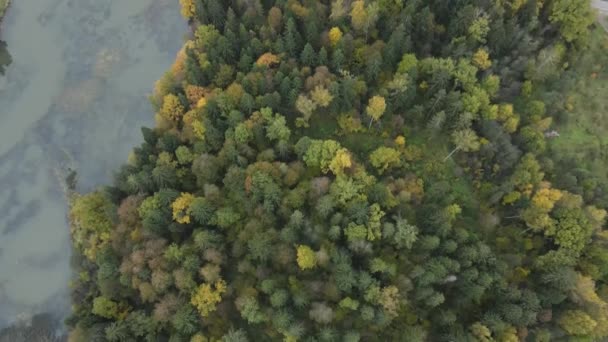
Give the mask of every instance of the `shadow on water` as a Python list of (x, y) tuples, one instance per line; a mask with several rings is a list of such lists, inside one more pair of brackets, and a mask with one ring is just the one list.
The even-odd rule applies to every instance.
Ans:
[(20, 0), (13, 2), (2, 24), (2, 39), (7, 42), (0, 44), (0, 330), (0, 341), (54, 341), (57, 336), (45, 334), (63, 327), (60, 323), (69, 310), (70, 245), (67, 221), (67, 205), (64, 192), (65, 180), (74, 169), (78, 174), (78, 190), (85, 191), (111, 180), (113, 171), (126, 160), (131, 148), (141, 142), (139, 130), (142, 125), (152, 125), (153, 117), (147, 97), (156, 81), (171, 64), (182, 43), (181, 38), (188, 30), (179, 13), (179, 6), (172, 0)]

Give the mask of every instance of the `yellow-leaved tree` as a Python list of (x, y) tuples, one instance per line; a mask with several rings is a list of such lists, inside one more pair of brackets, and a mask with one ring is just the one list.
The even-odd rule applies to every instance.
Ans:
[(173, 121), (179, 121), (183, 115), (185, 111), (185, 109), (180, 100), (176, 95), (172, 94), (166, 94), (163, 99), (163, 104), (160, 113), (162, 117), (168, 120)]
[(283, 15), (281, 9), (275, 6), (270, 9), (268, 13), (268, 24), (275, 30), (279, 30), (281, 26)]
[(78, 196), (73, 199), (70, 210), (70, 214), (72, 237), (75, 245), (84, 251), (85, 256), (90, 260), (94, 260), (97, 252), (108, 244), (110, 240), (110, 233), (113, 227), (113, 214), (116, 208), (107, 196), (102, 191), (98, 191), (82, 196)]
[(329, 90), (324, 87), (320, 85), (319, 84), (312, 92), (311, 90), (310, 96), (311, 98), (318, 107), (320, 107), (324, 108), (328, 107), (333, 99), (333, 97), (329, 91)]
[(560, 190), (556, 189), (546, 188), (538, 190), (536, 194), (532, 197), (532, 204), (546, 212), (548, 212), (552, 210), (556, 202), (562, 198), (563, 194)]
[(562, 329), (564, 329), (568, 334), (575, 335), (582, 335), (582, 336), (591, 334), (597, 325), (597, 322), (590, 316), (582, 310), (567, 310), (562, 314), (558, 320), (558, 323)]
[(336, 153), (334, 157), (329, 164), (329, 168), (335, 175), (339, 175), (343, 173), (344, 169), (351, 168), (352, 164), (351, 156), (348, 150), (344, 148), (340, 148)]
[(212, 312), (216, 310), (216, 306), (222, 300), (221, 295), (226, 292), (226, 285), (225, 281), (220, 279), (221, 280), (216, 281), (213, 286), (211, 284), (205, 283), (200, 285), (191, 299), (191, 304), (195, 306), (199, 312), (202, 317), (206, 317)]
[(367, 114), (371, 117), (369, 127), (374, 122), (372, 121), (377, 121), (381, 118), (384, 113), (386, 109), (386, 102), (384, 97), (380, 96), (373, 96), (370, 100), (366, 109)]
[(182, 15), (185, 19), (189, 19), (193, 18), (196, 12), (196, 7), (195, 0), (180, 0), (181, 9), (181, 13)]
[(333, 46), (337, 45), (339, 41), (340, 41), (343, 35), (343, 34), (339, 27), (333, 27), (329, 32), (328, 34), (329, 40), (332, 46)]
[(278, 56), (273, 54), (269, 52), (268, 52), (261, 55), (256, 62), (256, 65), (261, 66), (271, 66), (280, 62), (280, 60)]
[(190, 216), (190, 211), (189, 209), (191, 204), (195, 198), (192, 194), (188, 193), (182, 193), (180, 197), (179, 197), (172, 203), (173, 217), (174, 220), (179, 223), (186, 224), (190, 223), (191, 219)]
[(480, 49), (475, 52), (475, 53), (472, 58), (473, 64), (482, 70), (486, 70), (491, 67), (492, 63), (488, 52), (484, 49)]
[(351, 16), (351, 22), (353, 27), (357, 30), (362, 30), (365, 28), (367, 21), (367, 13), (365, 9), (365, 2), (362, 0), (358, 0), (352, 3), (352, 9), (350, 14)]
[(311, 269), (315, 268), (317, 263), (316, 256), (315, 252), (308, 246), (304, 245), (299, 245), (297, 248), (297, 262), (300, 269), (304, 270)]
[(370, 161), (373, 166), (378, 169), (379, 173), (382, 174), (388, 169), (399, 165), (401, 161), (401, 155), (398, 151), (393, 148), (387, 147), (380, 147), (374, 151), (370, 155)]

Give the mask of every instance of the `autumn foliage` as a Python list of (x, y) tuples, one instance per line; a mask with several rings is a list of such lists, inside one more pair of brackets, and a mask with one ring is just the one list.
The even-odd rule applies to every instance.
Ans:
[[(142, 142), (115, 173), (113, 184), (70, 199), (70, 223), (74, 249), (73, 314), (67, 321), (74, 341), (372, 341), (602, 341), (608, 339), (608, 260), (606, 223), (608, 184), (602, 172), (602, 138), (589, 138), (581, 128), (561, 132), (560, 126), (583, 121), (564, 90), (590, 81), (572, 76), (571, 69), (585, 53), (591, 19), (587, 1), (414, 1), (312, 0), (252, 1), (180, 0), (181, 11), (192, 31), (169, 71), (158, 81), (151, 98), (157, 126), (142, 129)], [(572, 137), (597, 144), (597, 153), (579, 150)], [(599, 66), (595, 81), (603, 80)], [(600, 113), (602, 106), (588, 105)]]

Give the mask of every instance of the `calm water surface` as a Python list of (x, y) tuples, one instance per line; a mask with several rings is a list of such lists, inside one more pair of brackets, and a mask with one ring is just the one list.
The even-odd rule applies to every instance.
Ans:
[(15, 0), (2, 25), (1, 33), (13, 60), (0, 79), (0, 328), (20, 319), (26, 319), (37, 313), (49, 312), (61, 317), (69, 310), (68, 294), (70, 245), (66, 217), (66, 203), (60, 179), (65, 176), (64, 170), (71, 166), (79, 172), (78, 190), (86, 190), (111, 180), (113, 170), (125, 161), (131, 148), (140, 142), (140, 126), (153, 124), (151, 108), (147, 99), (154, 83), (170, 65), (188, 28), (179, 15), (179, 7), (175, 0)]

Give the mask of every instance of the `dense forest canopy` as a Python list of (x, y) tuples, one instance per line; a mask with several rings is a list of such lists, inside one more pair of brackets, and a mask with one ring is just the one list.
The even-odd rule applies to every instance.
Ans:
[(582, 170), (562, 179), (556, 172), (564, 165), (547, 146), (555, 136), (554, 122), (564, 110), (559, 102), (543, 101), (576, 61), (589, 52), (594, 16), (587, 0), (374, 0), (180, 0), (182, 12), (194, 31), (171, 68), (157, 83), (151, 101), (156, 111), (156, 128), (142, 128), (144, 141), (117, 173), (114, 184), (73, 198), (70, 216), (78, 275), (73, 284), (72, 341), (600, 341), (608, 337), (608, 234), (603, 230), (608, 202), (608, 186)]

